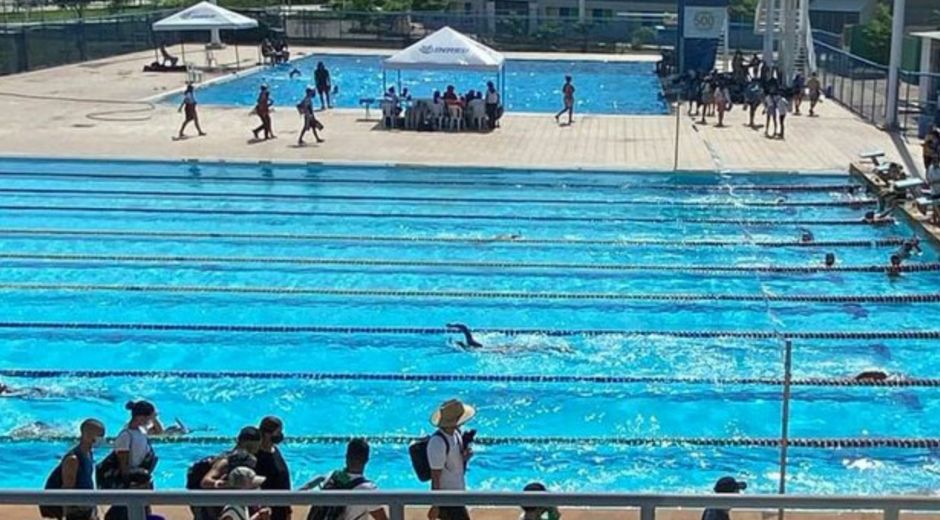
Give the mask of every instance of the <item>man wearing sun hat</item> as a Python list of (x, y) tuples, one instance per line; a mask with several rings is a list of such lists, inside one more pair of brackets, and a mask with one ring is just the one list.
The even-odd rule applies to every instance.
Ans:
[[(427, 449), (428, 460), (431, 470), (431, 490), (463, 491), (466, 489), (465, 476), (467, 465), (472, 455), (472, 450), (465, 444), (460, 427), (470, 421), (476, 415), (476, 410), (457, 399), (453, 399), (443, 403), (431, 416), (431, 423), (438, 428), (437, 432), (429, 438)], [(441, 507), (433, 506), (428, 513), (429, 520), (469, 520), (469, 514), (466, 507)]]
[[(737, 480), (731, 476), (724, 476), (717, 481), (714, 487), (714, 492), (722, 494), (725, 493), (739, 493), (747, 488), (746, 482)], [(702, 520), (730, 520), (730, 510), (726, 509), (713, 509), (709, 508), (703, 512)]]

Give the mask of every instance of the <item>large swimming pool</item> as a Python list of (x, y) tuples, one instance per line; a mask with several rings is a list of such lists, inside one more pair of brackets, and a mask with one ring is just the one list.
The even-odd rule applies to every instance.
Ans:
[[(631, 114), (664, 114), (668, 112), (652, 62), (623, 62), (540, 60), (507, 60), (505, 68), (506, 80), (505, 102), (508, 110), (522, 112), (557, 112), (561, 107), (561, 89), (566, 74), (572, 75), (576, 88), (576, 111), (586, 113)], [(324, 54), (309, 56), (296, 60), (292, 64), (266, 68), (231, 80), (213, 83), (197, 90), (197, 98), (201, 103), (225, 105), (253, 106), (261, 83), (268, 83), (276, 105), (293, 107), (303, 97), (305, 87), (313, 82), (312, 75), (318, 61), (323, 61), (330, 71), (335, 85), (340, 89), (335, 97), (335, 106), (345, 108), (359, 108), (362, 98), (382, 98), (383, 78), (381, 63), (385, 56), (373, 55), (344, 55)], [(434, 90), (444, 91), (446, 85), (454, 85), (461, 94), (470, 89), (485, 90), (487, 81), (495, 81), (495, 77), (483, 73), (451, 71), (402, 71), (401, 86), (406, 87), (416, 97), (430, 98)], [(388, 74), (388, 86), (398, 85), (398, 73), (391, 70)], [(294, 66), (302, 72), (302, 76), (288, 77)], [(177, 104), (180, 98), (176, 96), (169, 99)]]
[[(342, 465), (342, 438), (364, 434), (374, 441), (372, 476), (383, 488), (419, 488), (407, 460), (406, 438), (429, 431), (428, 416), (437, 403), (456, 395), (478, 406), (481, 443), (468, 476), (474, 489), (516, 489), (535, 478), (561, 490), (704, 491), (722, 474), (742, 475), (755, 493), (775, 491), (778, 450), (761, 439), (778, 439), (783, 351), (780, 336), (793, 337), (794, 377), (791, 434), (806, 446), (791, 449), (790, 490), (795, 493), (904, 493), (940, 487), (940, 463), (930, 449), (877, 445), (884, 438), (924, 439), (940, 430), (940, 393), (935, 386), (838, 386), (831, 382), (871, 368), (919, 379), (937, 375), (937, 253), (929, 247), (906, 265), (917, 268), (892, 281), (881, 271), (899, 238), (913, 235), (905, 224), (873, 227), (858, 220), (870, 205), (844, 176), (607, 173), (141, 162), (0, 159), (4, 198), (0, 215), (0, 380), (15, 387), (42, 386), (53, 395), (35, 399), (0, 399), (0, 487), (38, 487), (67, 445), (22, 431), (37, 421), (53, 432), (71, 433), (87, 415), (102, 418), (114, 434), (125, 420), (124, 401), (135, 397), (154, 400), (167, 421), (178, 417), (196, 432), (159, 445), (158, 486), (182, 487), (189, 463), (226, 446), (239, 428), (271, 413), (285, 418), (288, 440), (283, 447), (297, 482)], [(478, 328), (487, 349), (461, 351), (442, 327), (453, 320)], [(816, 447), (822, 438), (862, 439), (862, 448)], [(837, 270), (816, 270), (829, 250), (838, 254)], [(814, 233), (816, 244), (800, 244), (801, 227)]]

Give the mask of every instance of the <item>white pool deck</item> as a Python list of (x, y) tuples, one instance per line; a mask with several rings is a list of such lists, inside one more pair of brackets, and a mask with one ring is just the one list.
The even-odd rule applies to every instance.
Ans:
[[(279, 139), (252, 143), (249, 129), (258, 124), (247, 108), (200, 106), (200, 118), (208, 136), (174, 141), (181, 118), (175, 107), (160, 103), (151, 111), (141, 105), (115, 105), (103, 102), (150, 100), (183, 87), (184, 73), (144, 73), (141, 66), (153, 60), (153, 52), (139, 52), (96, 61), (0, 77), (0, 109), (6, 118), (0, 129), (0, 154), (15, 155), (180, 159), (187, 158), (246, 160), (405, 163), (432, 165), (653, 170), (673, 170), (676, 129), (675, 116), (633, 116), (577, 115), (574, 126), (559, 126), (550, 115), (506, 114), (499, 129), (492, 133), (454, 133), (379, 130), (377, 120), (365, 120), (360, 109), (334, 110), (320, 114), (326, 143), (297, 147), (295, 143), (301, 120), (291, 108), (273, 113), (275, 131)], [(695, 124), (690, 117), (679, 118), (679, 170), (817, 171), (844, 171), (860, 151), (880, 147), (892, 158), (919, 163), (919, 148), (867, 124), (833, 102), (821, 104), (818, 118), (790, 116), (786, 141), (768, 139), (746, 126), (746, 114), (738, 107), (727, 115), (726, 128)], [(144, 111), (107, 116), (124, 121), (89, 120), (87, 113), (143, 107)], [(254, 48), (241, 48), (242, 66), (252, 67), (256, 59)], [(216, 52), (221, 62), (235, 61), (232, 47)], [(566, 58), (572, 55), (526, 53), (527, 58)], [(313, 48), (293, 48), (295, 56), (324, 51)], [(199, 54), (190, 48), (187, 59), (201, 60)], [(613, 55), (612, 59), (637, 59), (629, 55)], [(347, 49), (331, 49), (331, 52), (353, 52)]]

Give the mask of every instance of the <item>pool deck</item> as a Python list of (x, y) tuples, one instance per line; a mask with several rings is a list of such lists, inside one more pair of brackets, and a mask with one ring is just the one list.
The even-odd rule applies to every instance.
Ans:
[[(7, 117), (0, 130), (0, 155), (84, 157), (189, 158), (247, 160), (399, 163), (432, 165), (652, 170), (673, 170), (676, 128), (676, 116), (631, 116), (577, 115), (574, 126), (558, 126), (550, 115), (506, 114), (501, 128), (492, 133), (387, 131), (379, 128), (375, 109), (369, 121), (359, 109), (334, 110), (318, 115), (325, 125), (325, 143), (296, 147), (300, 120), (291, 108), (273, 113), (276, 141), (253, 142), (249, 129), (258, 124), (247, 108), (200, 106), (200, 119), (209, 136), (173, 141), (181, 120), (175, 107), (158, 103), (152, 111), (145, 105), (116, 105), (103, 102), (151, 100), (182, 88), (186, 76), (182, 73), (142, 73), (141, 66), (153, 60), (153, 52), (139, 52), (96, 61), (0, 77), (0, 109)], [(686, 115), (680, 117), (678, 169), (693, 170), (845, 172), (849, 163), (863, 150), (881, 148), (893, 159), (914, 165), (919, 159), (919, 147), (872, 127), (832, 101), (819, 106), (820, 118), (789, 116), (787, 141), (769, 139), (746, 126), (746, 114), (738, 107), (728, 114), (726, 128), (697, 125)], [(87, 114), (122, 109), (139, 111), (104, 115), (109, 121), (90, 119)], [(241, 49), (242, 67), (253, 67), (255, 50)], [(216, 52), (220, 62), (235, 62), (232, 47)], [(525, 57), (565, 58), (573, 55), (527, 53)], [(316, 48), (293, 48), (295, 55), (313, 53)], [(188, 49), (187, 58), (199, 61), (202, 57)], [(86, 101), (62, 100), (62, 96)]]

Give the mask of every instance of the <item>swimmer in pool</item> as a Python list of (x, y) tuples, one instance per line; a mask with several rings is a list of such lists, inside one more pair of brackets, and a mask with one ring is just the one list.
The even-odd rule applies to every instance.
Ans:
[(475, 339), (470, 329), (466, 325), (459, 323), (448, 323), (447, 328), (464, 335), (464, 341), (454, 341), (453, 344), (465, 351), (469, 351), (473, 350), (490, 353), (494, 353), (510, 355), (516, 353), (520, 353), (528, 351), (547, 352), (558, 354), (573, 354), (574, 350), (570, 346), (563, 344), (526, 344), (522, 342), (514, 344), (511, 342), (503, 344), (486, 345)]
[(185, 436), (193, 432), (178, 418), (174, 418), (174, 424), (170, 426), (165, 428), (162, 435), (167, 436)]
[(897, 277), (901, 275), (901, 267), (902, 261), (901, 257), (897, 254), (893, 254), (890, 258), (890, 264), (886, 270), (886, 274), (890, 277)]
[(483, 348), (484, 345), (478, 342), (473, 336), (471, 331), (466, 325), (459, 323), (448, 323), (446, 328), (451, 329), (464, 335), (465, 341), (456, 341), (455, 344), (465, 350)]
[(51, 438), (69, 436), (71, 432), (67, 428), (57, 427), (41, 421), (35, 421), (15, 428), (8, 433), (11, 438), (22, 439)]
[(832, 252), (828, 252), (825, 256), (824, 263), (825, 267), (830, 268), (834, 266), (836, 262), (836, 255)]
[(38, 387), (12, 387), (5, 383), (0, 383), (0, 398), (13, 398), (34, 400), (45, 399), (60, 399), (75, 398), (98, 399), (108, 401), (113, 401), (114, 397), (101, 390), (49, 389)]
[(4, 383), (0, 383), (0, 397), (7, 398), (30, 398), (34, 399), (47, 397), (51, 394), (46, 390), (38, 387), (32, 387), (14, 388)]
[(297, 68), (293, 68), (290, 72), (289, 75), (289, 79), (293, 79), (298, 76), (302, 75), (301, 71)]
[(894, 223), (894, 219), (889, 216), (891, 210), (889, 209), (878, 214), (877, 212), (871, 211), (866, 212), (862, 220), (865, 223), (873, 225), (881, 225)]
[(905, 240), (898, 250), (896, 251), (895, 255), (899, 256), (901, 260), (905, 260), (910, 258), (915, 250), (919, 254), (923, 252), (919, 246), (919, 240), (916, 236), (908, 240)]
[(812, 232), (805, 228), (801, 228), (801, 242), (805, 243), (809, 243), (814, 242), (815, 238)]
[(883, 371), (875, 370), (867, 370), (869, 371), (864, 371), (855, 376), (854, 381), (870, 381), (879, 382), (886, 381), (889, 377), (887, 373)]
[(503, 242), (520, 240), (523, 236), (522, 234), (517, 232), (517, 233), (500, 234), (489, 238), (481, 239), (480, 242), (488, 243), (497, 242)]

